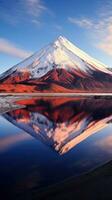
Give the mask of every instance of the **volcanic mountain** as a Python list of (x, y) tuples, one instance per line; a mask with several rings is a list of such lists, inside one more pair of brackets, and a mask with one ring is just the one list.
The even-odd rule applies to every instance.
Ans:
[(44, 93), (51, 92), (63, 92), (67, 93), (76, 92), (112, 92), (112, 71), (109, 71), (105, 65), (94, 59), (84, 52), (75, 46), (69, 41), (65, 37), (60, 36), (57, 40), (52, 43), (48, 45), (37, 53), (34, 54), (22, 62), (13, 67), (4, 73), (0, 77), (0, 92), (46, 92)]

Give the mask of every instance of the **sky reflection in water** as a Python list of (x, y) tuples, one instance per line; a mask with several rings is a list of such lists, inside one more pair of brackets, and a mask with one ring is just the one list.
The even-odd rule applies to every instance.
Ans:
[(14, 191), (18, 193), (23, 190), (28, 190), (36, 187), (37, 189), (44, 186), (55, 183), (70, 177), (79, 175), (99, 166), (112, 159), (112, 103), (111, 98), (88, 98), (80, 97), (74, 98), (58, 98), (35, 98), (19, 101), (18, 103), (25, 106), (25, 108), (14, 110), (4, 114), (0, 118), (0, 175), (3, 188), (7, 189), (7, 191)]

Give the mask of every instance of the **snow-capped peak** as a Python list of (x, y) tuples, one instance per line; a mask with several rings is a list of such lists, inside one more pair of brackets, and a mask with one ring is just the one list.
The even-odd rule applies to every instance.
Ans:
[(3, 74), (1, 75), (1, 79), (2, 79), (8, 75), (15, 71), (23, 71), (23, 69), (29, 70), (31, 78), (39, 78), (45, 75), (46, 73), (55, 68), (63, 68), (67, 70), (71, 70), (69, 69), (71, 68), (75, 69), (78, 73), (80, 73), (84, 74), (88, 76), (91, 76), (92, 71), (101, 71), (112, 75), (112, 72), (109, 71), (105, 65), (94, 59), (84, 52), (74, 45), (68, 40), (64, 37), (63, 36), (59, 36), (54, 42), (48, 45), (38, 52), (37, 52), (31, 56), (15, 66)]
[(105, 65), (99, 61), (93, 58), (83, 51), (73, 44), (66, 38), (62, 36), (59, 36), (55, 42), (54, 43), (57, 47), (61, 47), (62, 46), (66, 47), (66, 49), (67, 49), (74, 54), (89, 64), (94, 65), (94, 68), (105, 72), (110, 74), (109, 70), (107, 68), (109, 67)]

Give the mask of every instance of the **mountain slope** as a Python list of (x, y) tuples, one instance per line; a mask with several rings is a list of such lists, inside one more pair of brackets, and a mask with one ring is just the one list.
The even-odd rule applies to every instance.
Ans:
[[(74, 92), (77, 90), (92, 91), (90, 90), (96, 91), (96, 90), (100, 92), (104, 91), (108, 88), (107, 92), (111, 92), (112, 84), (112, 72), (108, 70), (106, 66), (101, 63), (97, 61), (75, 46), (65, 38), (60, 36), (56, 41), (43, 48), (40, 52), (36, 53), (25, 60), (4, 73), (0, 77), (0, 81), (1, 85), (0, 87), (0, 91), (6, 91), (7, 85), (11, 84), (20, 84), (24, 85), (24, 88), (32, 87), (31, 91), (34, 92), (42, 92), (40, 91), (46, 92), (46, 90), (49, 92), (55, 91), (58, 92), (58, 87), (64, 87), (64, 92), (67, 92), (68, 88), (70, 91), (68, 92)], [(25, 91), (30, 92), (27, 88)], [(53, 87), (57, 88), (52, 90)], [(62, 90), (61, 92), (63, 92), (63, 88)]]

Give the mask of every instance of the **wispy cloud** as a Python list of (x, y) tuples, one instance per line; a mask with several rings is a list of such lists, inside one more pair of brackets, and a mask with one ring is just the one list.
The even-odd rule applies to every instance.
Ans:
[(103, 7), (98, 14), (96, 19), (92, 19), (84, 16), (85, 17), (78, 18), (78, 19), (74, 17), (68, 17), (68, 21), (73, 24), (78, 26), (84, 29), (87, 29), (88, 33), (92, 36), (92, 39), (94, 39), (93, 43), (96, 47), (100, 49), (104, 52), (110, 56), (112, 56), (112, 11), (111, 13), (112, 8), (112, 4), (110, 3), (108, 3), (107, 6)]
[(101, 28), (99, 24), (99, 28), (96, 33), (98, 33), (97, 41), (98, 39), (99, 41), (96, 45), (96, 46), (107, 54), (111, 56), (112, 56), (112, 18), (108, 18), (108, 22), (105, 21), (107, 20), (103, 21), (104, 23)]
[(53, 26), (56, 30), (61, 31), (63, 28), (61, 25), (55, 24)]
[(43, 1), (44, 0), (22, 0), (14, 1), (14, 5), (12, 7), (12, 4), (13, 2), (9, 4), (7, 4), (7, 0), (1, 0), (0, 3), (0, 18), (1, 18), (10, 23), (13, 24), (19, 23), (25, 21), (33, 23), (36, 22), (37, 26), (40, 22), (40, 19), (42, 15), (48, 12), (48, 8), (45, 5)]
[(72, 17), (68, 17), (68, 21), (73, 24), (77, 25), (81, 27), (87, 28), (91, 28), (93, 25), (93, 23), (90, 19), (86, 18), (77, 19)]
[(39, 27), (43, 25), (44, 24), (37, 19), (32, 19), (31, 21), (32, 25), (33, 23), (34, 25)]
[(26, 0), (26, 5), (28, 14), (29, 14), (35, 17), (39, 17), (42, 13), (43, 12), (47, 10), (47, 8), (44, 4), (42, 0)]
[(24, 59), (25, 58), (32, 54), (32, 52), (29, 52), (16, 46), (16, 45), (12, 43), (8, 40), (3, 38), (0, 38), (0, 52), (6, 54), (16, 57)]

